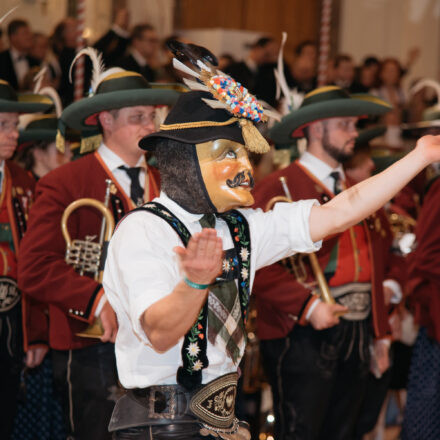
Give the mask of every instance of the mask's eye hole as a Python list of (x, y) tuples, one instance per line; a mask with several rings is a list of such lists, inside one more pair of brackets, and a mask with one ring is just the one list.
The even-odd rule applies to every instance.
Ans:
[(234, 150), (230, 150), (226, 153), (225, 158), (230, 159), (236, 159), (237, 157), (237, 155), (235, 151)]

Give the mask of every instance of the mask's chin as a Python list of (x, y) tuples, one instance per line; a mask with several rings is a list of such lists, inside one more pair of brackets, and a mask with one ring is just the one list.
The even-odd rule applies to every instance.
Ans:
[(223, 213), (234, 209), (248, 207), (252, 206), (254, 203), (254, 199), (249, 189), (241, 188), (229, 189), (228, 190), (218, 191), (214, 194), (207, 189), (207, 192), (212, 203), (215, 207), (218, 213)]

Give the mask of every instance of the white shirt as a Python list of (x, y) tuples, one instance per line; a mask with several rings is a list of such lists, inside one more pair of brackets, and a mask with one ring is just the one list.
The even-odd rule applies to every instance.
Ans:
[[(97, 151), (100, 156), (107, 167), (111, 172), (120, 186), (130, 199), (130, 189), (131, 181), (127, 173), (123, 170), (119, 169), (119, 166), (123, 165), (129, 167), (118, 155), (111, 150), (102, 142)], [(146, 169), (145, 156), (142, 154), (136, 166), (140, 166), (142, 168), (139, 174), (139, 182), (142, 188), (145, 188)], [(103, 295), (100, 300), (95, 310), (95, 316), (99, 316), (105, 303), (107, 300), (106, 295)]]
[(340, 163), (337, 168), (332, 168), (327, 164), (318, 158), (307, 151), (303, 153), (303, 154), (299, 160), (300, 164), (302, 165), (316, 177), (329, 191), (333, 193), (334, 189), (334, 185), (335, 179), (329, 174), (336, 171), (340, 173), (341, 177), (341, 181), (345, 181), (345, 176), (343, 168)]
[(25, 55), (19, 52), (13, 47), (11, 45), (10, 51), (14, 68), (18, 83), (19, 88), (21, 84), (29, 69), (29, 63)]
[(144, 67), (147, 65), (147, 61), (139, 51), (134, 48), (130, 48), (130, 53), (138, 64), (139, 64), (140, 67)]
[[(140, 323), (141, 316), (152, 304), (168, 295), (183, 278), (183, 274), (179, 269), (178, 260), (172, 248), (183, 245), (176, 232), (162, 219), (148, 212), (138, 212), (129, 215), (119, 226), (112, 237), (108, 250), (103, 283), (107, 298), (117, 314), (119, 326), (115, 347), (119, 379), (125, 388), (141, 388), (157, 384), (176, 384), (176, 371), (181, 364), (181, 350), (183, 338), (174, 347), (163, 353), (156, 352), (152, 347)], [(319, 202), (312, 200), (306, 200), (289, 204), (283, 203), (275, 205), (273, 211), (265, 213), (261, 210), (243, 209), (239, 211), (248, 219), (251, 238), (250, 286), (252, 286), (256, 270), (280, 260), (295, 252), (313, 252), (321, 248), (321, 242), (315, 243), (311, 241), (309, 229), (309, 219), (311, 207)], [(202, 371), (202, 382), (206, 383), (224, 374), (236, 371), (236, 367), (224, 351), (208, 342), (207, 351), (209, 366)], [(165, 206), (181, 220), (192, 234), (201, 231), (200, 215), (189, 213), (162, 193), (155, 200)], [(223, 220), (217, 218), (216, 225), (217, 234), (223, 239), (223, 250), (232, 248), (233, 244), (227, 225)]]
[[(118, 155), (111, 150), (102, 142), (97, 151), (101, 157), (105, 164), (112, 173), (115, 178), (128, 197), (130, 198), (130, 192), (131, 180), (126, 171), (118, 168), (123, 165), (129, 168), (131, 167), (123, 161)], [(146, 164), (144, 155), (142, 155), (136, 165), (137, 167), (141, 167), (141, 170), (139, 174), (139, 182), (142, 188), (146, 187), (145, 186), (146, 172)]]

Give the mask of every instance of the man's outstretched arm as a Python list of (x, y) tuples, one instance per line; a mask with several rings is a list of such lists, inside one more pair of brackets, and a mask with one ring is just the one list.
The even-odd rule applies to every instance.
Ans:
[(355, 224), (379, 209), (399, 191), (416, 175), (428, 165), (433, 162), (440, 160), (440, 136), (427, 135), (419, 139), (414, 150), (382, 172), (344, 191), (324, 205), (312, 207), (310, 218), (310, 234), (313, 241), (319, 241), (329, 235), (343, 231)]

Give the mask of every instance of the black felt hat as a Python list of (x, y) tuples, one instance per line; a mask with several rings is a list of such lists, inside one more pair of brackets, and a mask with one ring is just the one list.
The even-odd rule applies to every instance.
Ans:
[(349, 95), (346, 91), (339, 87), (335, 86), (325, 86), (314, 90), (306, 95), (300, 107), (296, 110), (284, 116), (281, 122), (275, 124), (270, 132), (270, 137), (275, 143), (284, 144), (288, 144), (292, 142), (292, 138), (304, 136), (303, 129), (309, 124), (316, 121), (336, 117), (344, 117), (374, 115), (381, 115), (391, 110), (391, 105), (385, 101), (371, 95), (363, 94)]
[[(19, 148), (25, 148), (32, 143), (38, 141), (55, 142), (58, 128), (58, 117), (54, 114), (40, 114), (38, 115), (34, 115), (26, 121), (20, 129), (18, 142)], [(78, 131), (73, 129), (67, 128), (65, 137), (68, 141), (75, 142), (79, 142), (81, 139), (81, 133)]]
[(46, 111), (53, 106), (52, 100), (48, 97), (43, 95), (31, 93), (21, 94), (17, 94), (8, 82), (0, 79), (0, 112), (9, 113), (7, 112), (16, 113), (29, 113), (42, 112)]
[(98, 121), (97, 116), (101, 111), (119, 109), (125, 107), (155, 105), (173, 105), (183, 88), (182, 86), (179, 91), (175, 85), (156, 84), (151, 84), (141, 75), (135, 72), (127, 71), (119, 71), (109, 75), (101, 81), (93, 95), (75, 102), (64, 109), (61, 119), (66, 125), (78, 130), (82, 131), (98, 126)]
[(356, 139), (355, 144), (355, 148), (362, 145), (369, 144), (369, 142), (377, 137), (384, 135), (386, 131), (386, 126), (377, 126), (365, 129), (359, 132), (358, 136)]
[(201, 99), (213, 99), (212, 95), (208, 92), (196, 91), (192, 91), (181, 95), (163, 123), (159, 131), (145, 137), (140, 141), (139, 146), (145, 150), (154, 150), (158, 139), (170, 139), (185, 143), (196, 144), (222, 138), (244, 144), (242, 130), (239, 123), (239, 119), (235, 118), (231, 118), (231, 114), (227, 111), (223, 109), (213, 109)]

